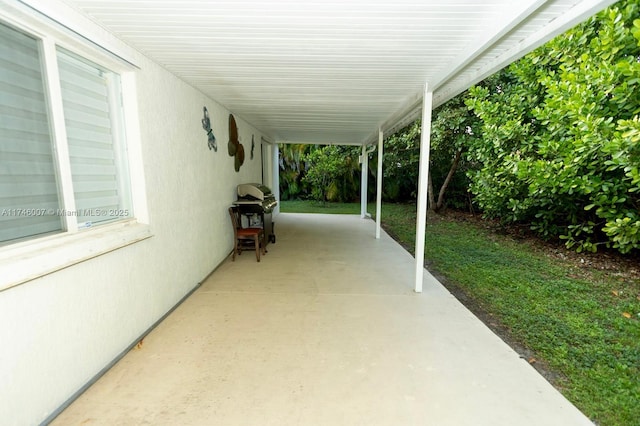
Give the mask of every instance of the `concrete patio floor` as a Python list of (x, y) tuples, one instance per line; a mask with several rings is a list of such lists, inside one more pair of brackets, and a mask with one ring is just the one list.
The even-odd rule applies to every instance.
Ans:
[(527, 363), (443, 288), (431, 275), (425, 272), (423, 294), (413, 293), (414, 258), (384, 232), (379, 240), (375, 240), (375, 223), (357, 216), (282, 214), (275, 219), (277, 243), (268, 247), (269, 251), (258, 264), (252, 252), (245, 252), (233, 262), (230, 257), (181, 305), (145, 338), (142, 346), (131, 351), (52, 422), (56, 425), (507, 425), (589, 425), (593, 424)]

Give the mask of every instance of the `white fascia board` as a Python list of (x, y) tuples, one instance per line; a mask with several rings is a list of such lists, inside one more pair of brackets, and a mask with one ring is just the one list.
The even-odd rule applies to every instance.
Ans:
[[(493, 46), (506, 34), (526, 19), (549, 0), (537, 0), (525, 4), (514, 10), (501, 21), (506, 22), (503, 26), (496, 27), (496, 31), (490, 34), (483, 40), (479, 44), (472, 46), (460, 55), (457, 63), (447, 68), (446, 72), (436, 76), (429, 83), (432, 92), (440, 84), (447, 81), (451, 78), (456, 75), (488, 49)], [(393, 114), (386, 119), (380, 126), (386, 136), (392, 134), (419, 118), (423, 105), (423, 93), (417, 93), (406, 100), (400, 108)], [(366, 141), (366, 143), (374, 143), (378, 136), (376, 131)]]
[(332, 141), (320, 142), (316, 141), (292, 140), (277, 140), (276, 143), (279, 144), (291, 144), (314, 145), (330, 145), (353, 146), (359, 146), (366, 145), (361, 142), (354, 141), (352, 142), (338, 142)]
[[(501, 55), (496, 57), (489, 66), (477, 69), (473, 76), (462, 81), (457, 82), (453, 81), (455, 76), (450, 76), (451, 82), (443, 81), (441, 85), (434, 91), (433, 108), (436, 108), (475, 84), (479, 82), (519, 59), (547, 42), (616, 2), (618, 0), (590, 0), (580, 2), (569, 12), (562, 14), (534, 33), (515, 44)], [(473, 63), (467, 66), (472, 67)]]
[(382, 130), (384, 137), (388, 136), (399, 130), (414, 121), (420, 116), (423, 100), (423, 93), (416, 93), (405, 100), (394, 113), (389, 116), (374, 132), (361, 143), (363, 145), (370, 145), (378, 143), (379, 134), (379, 130)]
[(449, 80), (472, 63), (476, 59), (499, 42), (503, 37), (540, 9), (549, 0), (537, 0), (532, 2), (519, 4), (519, 7), (517, 7), (501, 18), (500, 22), (504, 22), (504, 26), (496, 23), (495, 31), (489, 34), (477, 44), (472, 46), (459, 55), (457, 63), (452, 64), (443, 72), (431, 79), (431, 92), (434, 92), (442, 84)]

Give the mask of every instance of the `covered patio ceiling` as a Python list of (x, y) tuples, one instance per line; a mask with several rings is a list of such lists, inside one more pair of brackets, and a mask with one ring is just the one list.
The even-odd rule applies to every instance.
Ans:
[(365, 144), (377, 142), (379, 128), (387, 135), (420, 116), (425, 85), (433, 94), (433, 107), (437, 106), (531, 50), (614, 2), (609, 0), (304, 0), (64, 0), (69, 4), (218, 102), (278, 143)]

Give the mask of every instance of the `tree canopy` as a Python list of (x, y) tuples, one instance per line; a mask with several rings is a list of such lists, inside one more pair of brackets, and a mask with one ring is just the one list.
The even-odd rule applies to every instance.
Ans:
[[(434, 111), (431, 131), (430, 208), (437, 211), (447, 206), (458, 208), (478, 208), (488, 217), (507, 223), (525, 224), (544, 238), (563, 240), (578, 251), (610, 247), (626, 253), (640, 249), (640, 8), (637, 1), (626, 0), (618, 3), (563, 34), (443, 105)], [(281, 167), (285, 184), (280, 193), (292, 197), (312, 193), (316, 198), (352, 201), (358, 194), (356, 151), (352, 147), (310, 148), (289, 148)], [(420, 121), (387, 138), (383, 160), (383, 200), (403, 201), (416, 199), (419, 160)], [(375, 155), (370, 169), (374, 179), (377, 159)], [(323, 152), (329, 158), (323, 159), (315, 150)]]

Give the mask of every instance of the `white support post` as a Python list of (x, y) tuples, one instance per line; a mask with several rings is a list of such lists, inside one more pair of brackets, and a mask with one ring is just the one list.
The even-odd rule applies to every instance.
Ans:
[(381, 128), (379, 128), (378, 143), (378, 154), (377, 177), (377, 183), (376, 206), (376, 239), (380, 239), (381, 227), (381, 213), (382, 191), (382, 181), (383, 169), (382, 165), (383, 161), (383, 132)]
[(272, 187), (272, 191), (278, 203), (274, 209), (273, 216), (275, 216), (280, 213), (279, 201), (280, 203), (279, 182), (279, 148), (277, 143), (272, 144), (272, 151), (273, 155), (272, 159), (273, 165), (272, 163), (273, 178)]
[(415, 247), (415, 292), (421, 293), (423, 285), (424, 269), (425, 234), (426, 228), (427, 212), (429, 164), (432, 109), (432, 101), (433, 93), (428, 91), (428, 85), (425, 84), (425, 88), (422, 111), (421, 135), (420, 148), (419, 175), (417, 209), (416, 238)]
[(361, 202), (361, 218), (365, 219), (367, 211), (367, 199), (368, 177), (368, 159), (367, 146), (363, 144), (361, 154), (361, 182), (360, 180), (361, 188), (361, 196), (360, 194)]

